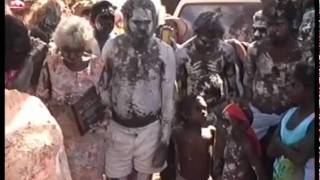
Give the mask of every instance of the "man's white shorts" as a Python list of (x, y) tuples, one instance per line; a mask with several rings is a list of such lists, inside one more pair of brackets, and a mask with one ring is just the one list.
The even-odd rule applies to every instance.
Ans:
[(142, 173), (151, 174), (162, 171), (166, 167), (166, 163), (162, 168), (154, 168), (152, 165), (152, 161), (155, 152), (159, 144), (159, 138), (161, 126), (160, 125), (160, 121), (156, 121), (144, 127), (135, 128), (131, 128), (125, 127), (111, 120), (106, 133), (106, 163), (105, 167), (107, 176), (111, 178), (119, 178), (124, 177), (132, 173), (133, 169), (137, 171)]

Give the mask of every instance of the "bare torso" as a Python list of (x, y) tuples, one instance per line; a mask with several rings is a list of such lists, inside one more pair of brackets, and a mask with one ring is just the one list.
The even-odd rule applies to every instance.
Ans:
[(202, 138), (200, 133), (189, 130), (181, 129), (176, 132), (176, 144), (178, 153), (178, 157), (180, 166), (181, 173), (180, 175), (187, 180), (207, 180), (209, 176), (211, 159), (209, 152), (209, 147), (211, 143), (210, 141)]
[(250, 54), (253, 65), (255, 70), (254, 74), (252, 90), (253, 91), (252, 104), (256, 107), (263, 112), (268, 113), (275, 113), (279, 114), (287, 110), (290, 105), (289, 100), (287, 88), (293, 81), (291, 77), (293, 70), (295, 64), (299, 61), (301, 57), (301, 53), (296, 42), (291, 43), (289, 47), (275, 47), (271, 45), (268, 41), (261, 41), (259, 42), (255, 42), (252, 47), (251, 52), (254, 52), (254, 55)]

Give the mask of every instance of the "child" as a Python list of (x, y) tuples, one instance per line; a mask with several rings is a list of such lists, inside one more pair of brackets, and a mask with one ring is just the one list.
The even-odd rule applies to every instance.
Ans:
[(222, 174), (222, 180), (251, 180), (260, 179), (258, 180), (266, 179), (263, 170), (261, 160), (261, 150), (260, 145), (255, 133), (251, 127), (251, 122), (248, 117), (248, 114), (237, 104), (232, 103), (225, 107), (222, 113), (224, 117), (224, 119), (228, 120), (229, 124), (227, 131), (228, 131), (228, 135), (224, 152), (224, 164)]
[(314, 158), (314, 84), (314, 67), (305, 63), (300, 63), (296, 65), (293, 75), (294, 83), (290, 86), (291, 91), (289, 95), (292, 102), (295, 106), (288, 110), (282, 118), (281, 122), (274, 135), (268, 149), (269, 156), (276, 158), (273, 171), (273, 180), (295, 179), (310, 179), (314, 179), (314, 161), (311, 159)]
[(201, 136), (201, 127), (206, 123), (207, 111), (207, 105), (204, 99), (200, 96), (190, 95), (182, 99), (178, 105), (178, 120), (182, 121), (182, 127), (178, 128), (173, 131), (173, 139), (175, 144), (176, 150), (176, 160), (178, 167), (178, 175), (180, 179), (191, 180), (207, 180), (209, 176), (211, 167), (212, 159), (209, 152), (210, 148), (213, 144), (214, 136), (210, 139), (206, 139)]

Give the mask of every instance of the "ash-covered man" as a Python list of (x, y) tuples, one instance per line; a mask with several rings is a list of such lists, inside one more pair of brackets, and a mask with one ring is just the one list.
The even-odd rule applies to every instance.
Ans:
[[(250, 44), (248, 51), (248, 59), (245, 63), (245, 74), (244, 81), (247, 97), (251, 103), (250, 106), (253, 116), (253, 121), (252, 126), (258, 138), (262, 144), (262, 149), (265, 150), (269, 142), (272, 132), (273, 127), (277, 125), (280, 121), (281, 114), (288, 110), (291, 105), (288, 95), (288, 86), (294, 81), (290, 78), (294, 65), (301, 60), (301, 51), (297, 41), (293, 35), (292, 30), (292, 19), (288, 13), (288, 9), (279, 9), (272, 6), (267, 6), (263, 12), (266, 16), (268, 25), (268, 34), (266, 38), (260, 41), (256, 41)], [(272, 162), (270, 162), (268, 169), (270, 175), (272, 168)]]
[(288, 100), (289, 100), (286, 92), (286, 87), (291, 81), (289, 76), (295, 63), (301, 59), (301, 52), (297, 40), (295, 39), (290, 31), (292, 27), (291, 20), (287, 15), (286, 11), (269, 6), (264, 11), (267, 17), (268, 23), (268, 36), (266, 39), (252, 43), (249, 47), (249, 58), (246, 64), (245, 82), (247, 95), (251, 98), (252, 108), (254, 119), (253, 126), (260, 140), (265, 135), (270, 125), (276, 125), (279, 121), (279, 115), (286, 111), (289, 107)]
[(174, 104), (173, 100), (174, 84), (176, 71), (174, 54), (171, 47), (153, 36), (157, 25), (157, 15), (154, 4), (149, 0), (128, 0), (123, 6), (121, 10), (124, 16), (126, 29), (125, 33), (107, 41), (102, 52), (102, 58), (106, 62), (104, 72), (100, 80), (101, 92), (101, 96), (104, 102), (109, 105), (112, 111), (112, 119), (108, 127), (107, 134), (106, 167), (106, 173), (109, 178), (122, 180), (133, 174), (134, 178), (140, 180), (150, 179), (152, 174), (161, 171), (165, 166), (165, 155), (171, 132), (171, 124), (174, 117)]
[(93, 25), (95, 38), (98, 43), (98, 47), (94, 49), (93, 48), (93, 53), (98, 56), (100, 56), (101, 52), (102, 49), (106, 41), (114, 36), (115, 35), (111, 33), (114, 27), (114, 12), (116, 8), (110, 2), (106, 1), (101, 1), (94, 4), (93, 5), (91, 9), (91, 13), (90, 20), (91, 24)]
[(224, 33), (224, 29), (219, 19), (220, 14), (213, 12), (204, 12), (198, 16), (194, 24), (194, 31), (196, 35), (182, 46), (182, 48), (177, 50), (178, 74), (178, 79), (181, 83), (180, 88), (180, 94), (199, 94), (202, 88), (205, 84), (204, 79), (214, 74), (218, 74), (221, 78), (224, 84), (224, 90), (221, 92), (225, 98), (229, 99), (230, 98), (240, 96), (242, 93), (242, 86), (239, 80), (239, 67), (236, 60), (236, 55), (233, 47), (222, 39)]
[(299, 28), (299, 33), (298, 40), (303, 51), (303, 59), (310, 64), (314, 64), (313, 53), (314, 55), (314, 45), (313, 41), (314, 37), (315, 19), (315, 11), (313, 6), (311, 6), (312, 2), (307, 9), (306, 7), (305, 13), (304, 11), (302, 22)]
[(253, 41), (261, 40), (267, 36), (267, 22), (266, 18), (263, 13), (262, 10), (258, 10), (253, 16), (253, 23), (252, 27), (253, 31)]

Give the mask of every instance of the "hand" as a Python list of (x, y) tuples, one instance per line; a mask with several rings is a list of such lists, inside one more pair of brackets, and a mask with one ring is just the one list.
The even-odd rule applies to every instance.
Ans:
[(152, 162), (152, 166), (156, 168), (160, 168), (164, 165), (167, 158), (167, 154), (168, 146), (166, 143), (162, 142), (160, 142), (158, 147), (155, 152), (154, 155)]
[(172, 28), (172, 27), (168, 25), (164, 25), (161, 29), (161, 39), (165, 42), (171, 45), (173, 44), (173, 41), (172, 40), (176, 41), (174, 39), (174, 28)]

